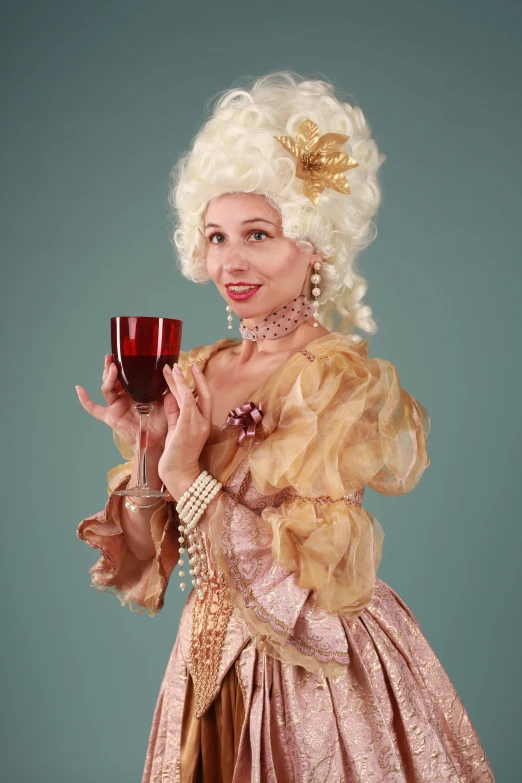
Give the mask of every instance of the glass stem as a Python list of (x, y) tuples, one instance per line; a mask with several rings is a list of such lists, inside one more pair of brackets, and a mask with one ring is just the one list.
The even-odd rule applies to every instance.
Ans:
[(135, 407), (139, 415), (138, 455), (138, 473), (136, 487), (148, 489), (146, 467), (146, 456), (147, 436), (149, 415), (153, 408), (153, 404), (147, 404), (137, 403)]

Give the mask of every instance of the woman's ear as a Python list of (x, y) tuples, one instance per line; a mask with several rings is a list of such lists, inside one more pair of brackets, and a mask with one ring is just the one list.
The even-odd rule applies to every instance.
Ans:
[(324, 254), (317, 252), (314, 247), (314, 250), (311, 255), (310, 260), (310, 265), (313, 267), (316, 262), (318, 262), (322, 263), (324, 259), (323, 260), (323, 255)]
[[(307, 252), (311, 254), (311, 256), (318, 256), (317, 250), (314, 244), (310, 240), (306, 239), (300, 239), (296, 241), (296, 247)], [(312, 262), (318, 260), (317, 257), (314, 257)]]

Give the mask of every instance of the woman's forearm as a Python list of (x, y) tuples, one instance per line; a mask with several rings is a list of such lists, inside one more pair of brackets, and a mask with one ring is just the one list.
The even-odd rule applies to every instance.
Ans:
[[(150, 528), (151, 517), (158, 508), (159, 503), (149, 509), (144, 508), (134, 512), (125, 507), (126, 496), (119, 496), (117, 500), (119, 504), (119, 517), (123, 533), (128, 546), (132, 553), (140, 560), (147, 560), (156, 555), (156, 551)], [(147, 449), (147, 482), (153, 489), (160, 489), (163, 484), (158, 474), (158, 465), (163, 449)], [(177, 500), (189, 488), (199, 473), (199, 469), (175, 478), (166, 480), (166, 487)], [(210, 503), (197, 525), (208, 534), (208, 520), (215, 512), (219, 498), (224, 490), (220, 490)], [(132, 463), (132, 470), (128, 486), (134, 486), (137, 481), (138, 466), (136, 455)], [(154, 498), (131, 498), (134, 505), (147, 505), (154, 502)]]
[[(119, 506), (119, 516), (122, 528), (128, 547), (139, 560), (146, 560), (155, 556), (156, 552), (150, 528), (150, 522), (152, 515), (166, 501), (162, 500), (151, 508), (133, 512), (125, 507), (126, 497), (120, 496), (118, 500)], [(162, 449), (155, 448), (151, 449), (147, 448), (147, 458), (146, 462), (147, 482), (150, 487), (158, 490), (163, 486), (158, 474), (158, 464), (162, 454)], [(132, 465), (132, 471), (128, 486), (136, 486), (138, 471), (137, 455), (135, 455)], [(148, 505), (154, 502), (154, 498), (131, 498), (134, 505)]]

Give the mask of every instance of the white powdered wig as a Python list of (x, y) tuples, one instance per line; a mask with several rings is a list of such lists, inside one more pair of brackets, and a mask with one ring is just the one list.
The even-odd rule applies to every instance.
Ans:
[[(371, 308), (362, 302), (368, 287), (367, 282), (356, 270), (355, 261), (358, 252), (367, 247), (377, 234), (374, 218), (381, 201), (381, 188), (376, 174), (387, 156), (380, 153), (361, 109), (339, 99), (330, 83), (316, 79), (306, 79), (293, 72), (274, 72), (256, 80), (248, 89), (231, 89), (220, 95), (210, 117), (198, 132), (189, 151), (182, 156), (172, 171), (169, 199), (176, 225), (173, 235), (173, 242), (178, 252), (180, 269), (183, 275), (194, 282), (204, 282), (210, 280), (206, 267), (206, 240), (203, 230), (203, 217), (208, 201), (221, 194), (243, 192), (263, 195), (281, 214), (283, 234), (291, 240), (308, 239), (323, 256), (320, 304), (318, 319), (328, 330), (336, 328), (359, 342), (362, 338), (352, 331), (357, 328), (371, 335), (377, 331)], [(295, 137), (297, 127), (306, 118), (317, 123), (320, 135), (331, 132), (347, 135), (350, 139), (339, 148), (355, 159), (359, 165), (343, 173), (350, 185), (350, 196), (325, 187), (317, 207), (302, 192), (303, 181), (295, 176), (296, 161), (274, 137), (285, 135)], [(334, 325), (334, 315), (338, 315), (338, 325)]]

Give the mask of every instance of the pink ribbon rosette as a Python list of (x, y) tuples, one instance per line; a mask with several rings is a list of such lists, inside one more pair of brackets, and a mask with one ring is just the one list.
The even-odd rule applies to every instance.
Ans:
[(262, 421), (263, 416), (262, 403), (256, 404), (252, 402), (248, 402), (243, 405), (230, 410), (227, 417), (226, 422), (221, 429), (222, 431), (229, 428), (235, 429), (239, 429), (238, 441), (237, 442), (240, 447), (246, 437), (254, 437), (257, 425)]

